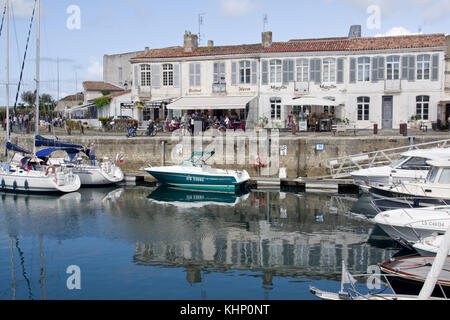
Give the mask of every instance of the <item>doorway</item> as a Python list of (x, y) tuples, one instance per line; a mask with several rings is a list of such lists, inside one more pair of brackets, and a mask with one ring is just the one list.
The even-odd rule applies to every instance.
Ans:
[(382, 129), (393, 129), (393, 96), (383, 96), (382, 101)]

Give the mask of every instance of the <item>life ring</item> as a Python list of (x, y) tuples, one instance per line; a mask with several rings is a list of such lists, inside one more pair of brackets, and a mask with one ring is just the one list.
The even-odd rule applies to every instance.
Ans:
[(50, 170), (50, 168), (55, 176), (55, 180), (56, 184), (58, 183), (58, 179), (56, 169), (54, 166), (48, 166), (45, 171), (45, 177), (47, 177), (49, 173)]
[(259, 207), (262, 207), (264, 204), (264, 198), (255, 194), (254, 193), (253, 200), (253, 205), (256, 206), (257, 204), (257, 200), (258, 202)]
[(257, 156), (253, 161), (253, 164), (254, 168), (262, 168), (263, 166), (263, 159), (261, 157)]

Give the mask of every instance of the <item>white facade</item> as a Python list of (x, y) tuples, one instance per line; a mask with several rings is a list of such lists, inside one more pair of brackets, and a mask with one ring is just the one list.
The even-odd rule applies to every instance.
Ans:
[[(445, 47), (423, 48), (424, 49), (411, 48), (388, 50), (309, 52), (235, 54), (219, 56), (199, 56), (176, 58), (141, 58), (131, 59), (133, 72), (132, 101), (157, 101), (192, 96), (256, 96), (258, 103), (252, 105), (248, 113), (247, 122), (255, 122), (264, 117), (270, 120), (269, 126), (285, 127), (289, 116), (293, 109), (293, 98), (303, 96), (332, 99), (341, 105), (334, 107), (335, 117), (343, 119), (347, 119), (361, 129), (371, 129), (375, 123), (382, 129), (399, 128), (400, 124), (408, 121), (419, 112), (424, 121), (433, 122), (438, 118), (438, 105), (442, 98), (445, 86)], [(387, 104), (383, 114), (383, 99), (392, 99), (392, 109)], [(218, 72), (222, 63), (223, 72)]]

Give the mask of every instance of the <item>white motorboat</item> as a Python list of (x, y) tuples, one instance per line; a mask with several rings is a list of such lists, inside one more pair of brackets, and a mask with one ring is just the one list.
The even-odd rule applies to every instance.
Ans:
[(212, 152), (193, 152), (191, 158), (178, 165), (161, 167), (152, 167), (144, 168), (147, 172), (160, 182), (181, 188), (195, 190), (204, 190), (224, 192), (236, 192), (244, 184), (251, 179), (246, 170), (241, 171), (217, 169), (205, 164), (208, 159), (203, 159), (205, 155), (213, 156), (216, 152)]
[[(81, 185), (80, 178), (69, 169), (57, 168), (53, 166), (47, 166), (34, 156), (24, 156), (19, 164), (10, 163), (0, 163), (0, 187), (2, 191), (23, 192), (29, 193), (38, 192), (58, 192), (65, 193), (77, 191)], [(31, 153), (10, 143), (7, 143), (8, 150), (17, 152), (30, 155)]]
[(426, 161), (441, 160), (445, 160), (450, 159), (450, 148), (434, 148), (430, 149), (419, 149), (408, 151), (402, 154), (400, 159), (396, 160), (389, 166), (373, 167), (352, 172), (351, 175), (356, 185), (360, 186), (363, 190), (378, 185), (388, 185), (417, 180), (426, 178), (430, 170), (430, 166)]
[[(124, 174), (120, 167), (106, 157), (95, 163), (97, 164), (91, 164), (91, 160), (86, 160), (86, 156), (75, 158), (83, 151), (73, 148), (52, 148), (40, 150), (36, 154), (35, 156), (49, 162), (47, 163), (58, 168), (67, 168), (72, 170), (74, 174), (79, 176), (82, 186), (105, 186), (120, 183), (124, 178)], [(50, 155), (58, 152), (63, 152), (67, 153), (67, 157), (57, 158), (59, 157), (51, 158)]]
[[(433, 233), (434, 234), (429, 237), (422, 239), (414, 244), (413, 247), (420, 255), (425, 256), (436, 255), (441, 245), (444, 238), (443, 234)], [(449, 255), (450, 257), (450, 253), (449, 251)]]
[(370, 192), (374, 197), (398, 203), (414, 204), (414, 206), (433, 206), (445, 204), (450, 204), (450, 160), (437, 160), (435, 161), (428, 161), (428, 164), (432, 167), (425, 180), (421, 180), (406, 182), (385, 186), (380, 185), (371, 187)]
[(405, 208), (387, 211), (379, 213), (372, 221), (376, 223), (385, 232), (393, 239), (407, 246), (418, 241), (423, 238), (430, 237), (433, 233), (444, 234), (450, 225), (450, 206), (438, 206), (440, 207), (410, 208)]

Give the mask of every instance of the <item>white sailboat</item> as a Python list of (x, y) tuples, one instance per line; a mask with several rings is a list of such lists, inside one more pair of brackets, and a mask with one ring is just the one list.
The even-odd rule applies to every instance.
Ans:
[[(34, 154), (13, 144), (9, 140), (10, 135), (9, 128), (9, 122), (8, 120), (6, 142), (6, 149), (19, 154), (21, 158), (20, 163), (14, 163), (14, 161), (8, 161), (5, 163), (0, 163), (0, 187), (2, 191), (23, 192), (31, 193), (32, 192), (58, 192), (65, 193), (77, 191), (81, 185), (80, 178), (70, 170), (59, 170), (53, 166), (48, 166), (37, 159)], [(40, 0), (36, 0), (37, 20), (37, 33), (36, 82), (37, 89), (36, 112), (36, 133), (39, 129), (39, 72), (40, 48), (39, 44), (40, 38)], [(6, 35), (7, 67), (6, 84), (7, 118), (9, 120), (9, 25), (9, 0), (6, 0)]]
[[(389, 300), (393, 301), (402, 300), (448, 300), (442, 287), (442, 279), (440, 279), (445, 265), (449, 263), (447, 258), (450, 248), (450, 226), (446, 231), (445, 235), (442, 239), (442, 242), (435, 258), (431, 259), (432, 265), (427, 272), (425, 277), (421, 278), (413, 275), (409, 275), (404, 277), (396, 273), (389, 275), (380, 275), (386, 279), (389, 286), (393, 292), (392, 294), (360, 294), (354, 286), (356, 282), (353, 276), (347, 271), (343, 262), (341, 286), (341, 291), (337, 293), (333, 292), (328, 292), (320, 290), (314, 287), (310, 287), (311, 293), (323, 300)], [(398, 279), (404, 279), (413, 281), (423, 284), (418, 295), (412, 294), (397, 294), (391, 284), (393, 278)], [(441, 292), (444, 297), (431, 296), (436, 291)], [(345, 292), (344, 290), (344, 284), (350, 284), (352, 288)], [(374, 276), (373, 275), (364, 275), (366, 276)], [(448, 273), (448, 269), (444, 272)]]

